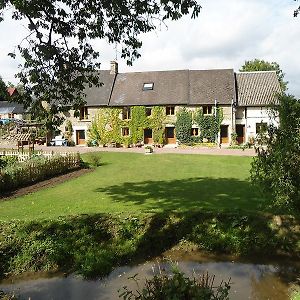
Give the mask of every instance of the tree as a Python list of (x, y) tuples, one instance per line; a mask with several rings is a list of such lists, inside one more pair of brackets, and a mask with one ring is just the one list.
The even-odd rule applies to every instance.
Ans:
[[(126, 59), (128, 66), (140, 56), (139, 51), (143, 43), (139, 40), (140, 34), (152, 31), (167, 20), (178, 20), (184, 15), (191, 14), (192, 19), (197, 17), (201, 8), (196, 0), (186, 0), (182, 1), (174, 0), (125, 0), (121, 1), (115, 0), (54, 0), (1, 0), (0, 5), (0, 21), (4, 20), (5, 16), (4, 11), (10, 9), (14, 20), (27, 20), (29, 35), (16, 47), (24, 61), (21, 71), (16, 75), (24, 86), (25, 94), (22, 100), (26, 107), (38, 106), (36, 102), (41, 103), (45, 100), (50, 106), (50, 112), (53, 116), (61, 111), (68, 110), (71, 105), (78, 112), (79, 108), (84, 102), (84, 87), (93, 85), (100, 86), (101, 84), (98, 74), (95, 70), (100, 68), (99, 57), (99, 51), (95, 50), (91, 44), (91, 40), (98, 39), (104, 39), (109, 43), (117, 43), (122, 45), (122, 58)], [(17, 57), (15, 52), (8, 54), (13, 58)]]
[[(300, 5), (294, 12), (294, 17), (297, 17), (300, 13)], [(294, 0), (297, 1), (299, 0)]]
[(300, 211), (300, 155), (299, 151), (300, 147), (300, 102), (293, 96), (283, 95), (279, 97), (279, 105), (274, 110), (274, 114), (279, 116), (280, 122), (279, 127), (270, 126), (264, 142), (266, 148), (258, 147), (257, 155), (252, 162), (251, 173), (251, 181), (255, 184), (266, 194), (271, 196), (272, 201), (271, 205), (274, 207), (285, 208)]
[(261, 71), (276, 71), (281, 88), (283, 92), (287, 90), (287, 86), (288, 82), (284, 81), (284, 77), (285, 75), (281, 69), (278, 63), (274, 62), (268, 62), (263, 60), (257, 59), (253, 59), (255, 60), (246, 61), (239, 71), (242, 72)]
[(8, 96), (7, 87), (5, 83), (0, 76), (0, 101), (6, 101), (8, 100)]

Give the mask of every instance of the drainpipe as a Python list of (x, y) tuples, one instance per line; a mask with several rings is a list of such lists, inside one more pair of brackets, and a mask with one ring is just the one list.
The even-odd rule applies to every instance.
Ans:
[[(215, 109), (214, 114), (215, 118), (215, 122), (217, 122), (217, 118), (216, 120), (217, 116), (217, 100), (216, 98), (214, 103)], [(218, 143), (219, 145), (218, 135), (217, 131), (216, 134), (215, 139), (216, 143)]]

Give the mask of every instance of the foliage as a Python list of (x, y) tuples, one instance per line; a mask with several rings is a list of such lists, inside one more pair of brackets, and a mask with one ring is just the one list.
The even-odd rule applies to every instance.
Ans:
[(277, 76), (280, 83), (281, 88), (283, 92), (287, 90), (287, 86), (288, 82), (283, 80), (285, 75), (281, 69), (278, 63), (274, 62), (268, 62), (263, 60), (255, 59), (251, 61), (245, 61), (244, 65), (241, 67), (240, 72), (260, 71), (276, 71)]
[(97, 115), (92, 122), (91, 126), (89, 129), (89, 137), (91, 141), (95, 141), (98, 145), (99, 144), (105, 145), (113, 142), (122, 143), (121, 129), (124, 122), (120, 119), (120, 115), (122, 110), (118, 108), (100, 108)]
[(12, 295), (13, 294), (8, 294), (0, 290), (0, 300), (17, 300), (17, 298), (14, 294)]
[(35, 182), (64, 173), (69, 172), (69, 171), (80, 167), (80, 155), (72, 155), (70, 154), (66, 156), (61, 156), (57, 155), (52, 157), (48, 159), (41, 157), (34, 157), (24, 162), (16, 163), (7, 166), (1, 170), (0, 175), (0, 187), (1, 191), (9, 191), (18, 188), (22, 186), (29, 185)]
[(8, 166), (14, 165), (16, 163), (17, 159), (16, 157), (6, 156), (0, 156), (0, 169), (2, 169)]
[(201, 108), (196, 111), (194, 118), (195, 123), (199, 126), (200, 130), (200, 140), (203, 141), (203, 139), (207, 139), (209, 143), (210, 142), (216, 142), (216, 139), (220, 130), (220, 128), (223, 118), (223, 113), (222, 108), (217, 107), (215, 110), (213, 115), (204, 115), (203, 113), (203, 109)]
[(101, 157), (95, 153), (90, 153), (88, 156), (88, 161), (92, 166), (96, 167), (101, 166)]
[[(112, 143), (112, 142), (121, 143), (126, 147), (133, 143), (134, 144), (143, 143), (144, 137), (144, 129), (149, 128), (153, 130), (153, 139), (156, 144), (164, 144), (164, 127), (163, 123), (165, 119), (164, 111), (162, 107), (153, 107), (151, 116), (147, 118), (144, 106), (136, 106), (131, 108), (131, 118), (128, 120), (121, 120), (120, 115), (122, 111), (120, 108), (100, 108), (97, 115), (92, 122), (89, 131), (89, 135), (90, 141), (94, 141), (98, 144), (106, 145)], [(129, 136), (122, 136), (122, 127), (128, 127), (130, 132)]]
[(186, 277), (184, 273), (180, 271), (177, 267), (173, 266), (171, 275), (169, 275), (165, 272), (160, 272), (159, 274), (155, 274), (152, 279), (146, 279), (145, 285), (143, 288), (139, 287), (137, 274), (129, 278), (136, 282), (138, 289), (134, 292), (125, 285), (122, 290), (119, 290), (119, 298), (126, 300), (178, 300), (182, 299), (189, 300), (195, 299), (202, 300), (229, 300), (230, 281), (222, 283), (218, 286), (214, 287), (214, 276), (207, 275), (208, 273), (198, 276), (193, 275), (193, 278)]
[(176, 135), (177, 140), (181, 143), (183, 144), (187, 144), (192, 141), (191, 140), (191, 132), (193, 120), (192, 119), (192, 115), (185, 107), (180, 109), (177, 113), (176, 117), (177, 117), (175, 125)]
[[(21, 1), (3, 0), (0, 4), (0, 21), (4, 21), (6, 11), (11, 11), (13, 20), (27, 22), (28, 33), (17, 47), (23, 61), (22, 69), (17, 75), (24, 87), (25, 93), (22, 102), (29, 108), (33, 102), (38, 103), (45, 101), (49, 104), (52, 116), (72, 105), (77, 112), (84, 101), (84, 87), (94, 85), (99, 86), (101, 81), (95, 69), (99, 69), (99, 51), (95, 50), (91, 41), (95, 39), (103, 39), (111, 44), (120, 44), (122, 48), (121, 57), (127, 60), (127, 64), (131, 65), (134, 60), (140, 56), (139, 51), (142, 45), (139, 35), (154, 30), (167, 20), (176, 20), (191, 13), (191, 18), (196, 18), (200, 11), (200, 5), (194, 0), (179, 1), (173, 0), (167, 1), (145, 0), (127, 0), (123, 1), (95, 0), (88, 2), (83, 0), (75, 1), (64, 0), (56, 1), (43, 0)], [(15, 59), (17, 53), (8, 54)]]
[(0, 75), (0, 101), (8, 101), (9, 96), (8, 98), (8, 96), (7, 87), (5, 83), (2, 79)]
[[(50, 219), (31, 221), (18, 221), (0, 222), (0, 277), (7, 275), (14, 275), (26, 272), (50, 271), (76, 272), (86, 277), (105, 276), (116, 266), (156, 257), (166, 251), (176, 246), (183, 250), (186, 245), (192, 245), (196, 248), (222, 253), (256, 255), (260, 254), (279, 253), (297, 257), (300, 252), (299, 235), (292, 230), (300, 225), (295, 219), (285, 217), (282, 226), (277, 226), (272, 220), (272, 216), (265, 216), (258, 213), (250, 215), (245, 215), (241, 213), (212, 213), (201, 210), (196, 210), (178, 214), (170, 213), (146, 215), (142, 218), (132, 216), (125, 218), (121, 215), (97, 214), (83, 214), (76, 216), (68, 216)], [(187, 282), (182, 278), (182, 287), (186, 287)], [(168, 283), (175, 289), (172, 281)]]
[(257, 157), (254, 158), (251, 170), (251, 179), (253, 183), (260, 187), (262, 191), (272, 196), (272, 206), (277, 207), (283, 207), (300, 211), (300, 176), (299, 172), (300, 166), (300, 157), (299, 153), (300, 145), (300, 137), (299, 133), (300, 123), (300, 102), (292, 96), (283, 95), (279, 97), (280, 104), (274, 110), (274, 115), (279, 115), (280, 121), (279, 127), (270, 126), (268, 130), (268, 134), (263, 141), (265, 145), (257, 149)]
[(135, 107), (131, 107), (131, 119), (129, 122), (129, 126), (131, 139), (133, 144), (142, 143), (144, 139), (144, 128), (147, 128), (147, 118), (145, 112), (145, 107), (143, 106), (133, 106)]
[(153, 131), (153, 138), (154, 144), (161, 145), (163, 145), (165, 140), (165, 128), (164, 123), (166, 118), (165, 111), (164, 107), (160, 106), (154, 106), (152, 110), (151, 121), (151, 127)]
[(72, 122), (69, 120), (67, 120), (66, 125), (66, 130), (64, 134), (65, 137), (68, 141), (68, 145), (70, 146), (74, 146), (75, 143), (72, 138), (73, 133), (73, 129)]

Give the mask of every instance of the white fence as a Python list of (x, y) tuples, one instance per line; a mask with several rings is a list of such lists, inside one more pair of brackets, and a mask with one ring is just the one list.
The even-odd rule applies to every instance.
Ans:
[(42, 156), (48, 158), (52, 157), (56, 155), (64, 156), (77, 155), (77, 153), (73, 152), (58, 152), (50, 151), (52, 152), (40, 151), (35, 151), (34, 153), (24, 152), (23, 153), (19, 152), (16, 150), (2, 150), (4, 151), (0, 151), (0, 157), (2, 156), (17, 157), (18, 161), (21, 162), (25, 161), (29, 159), (33, 156)]

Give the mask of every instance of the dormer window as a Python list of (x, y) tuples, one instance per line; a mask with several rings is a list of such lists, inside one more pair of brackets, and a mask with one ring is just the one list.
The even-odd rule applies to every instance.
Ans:
[(143, 88), (144, 91), (151, 90), (155, 89), (154, 88), (154, 83), (153, 82), (151, 83), (144, 83)]

